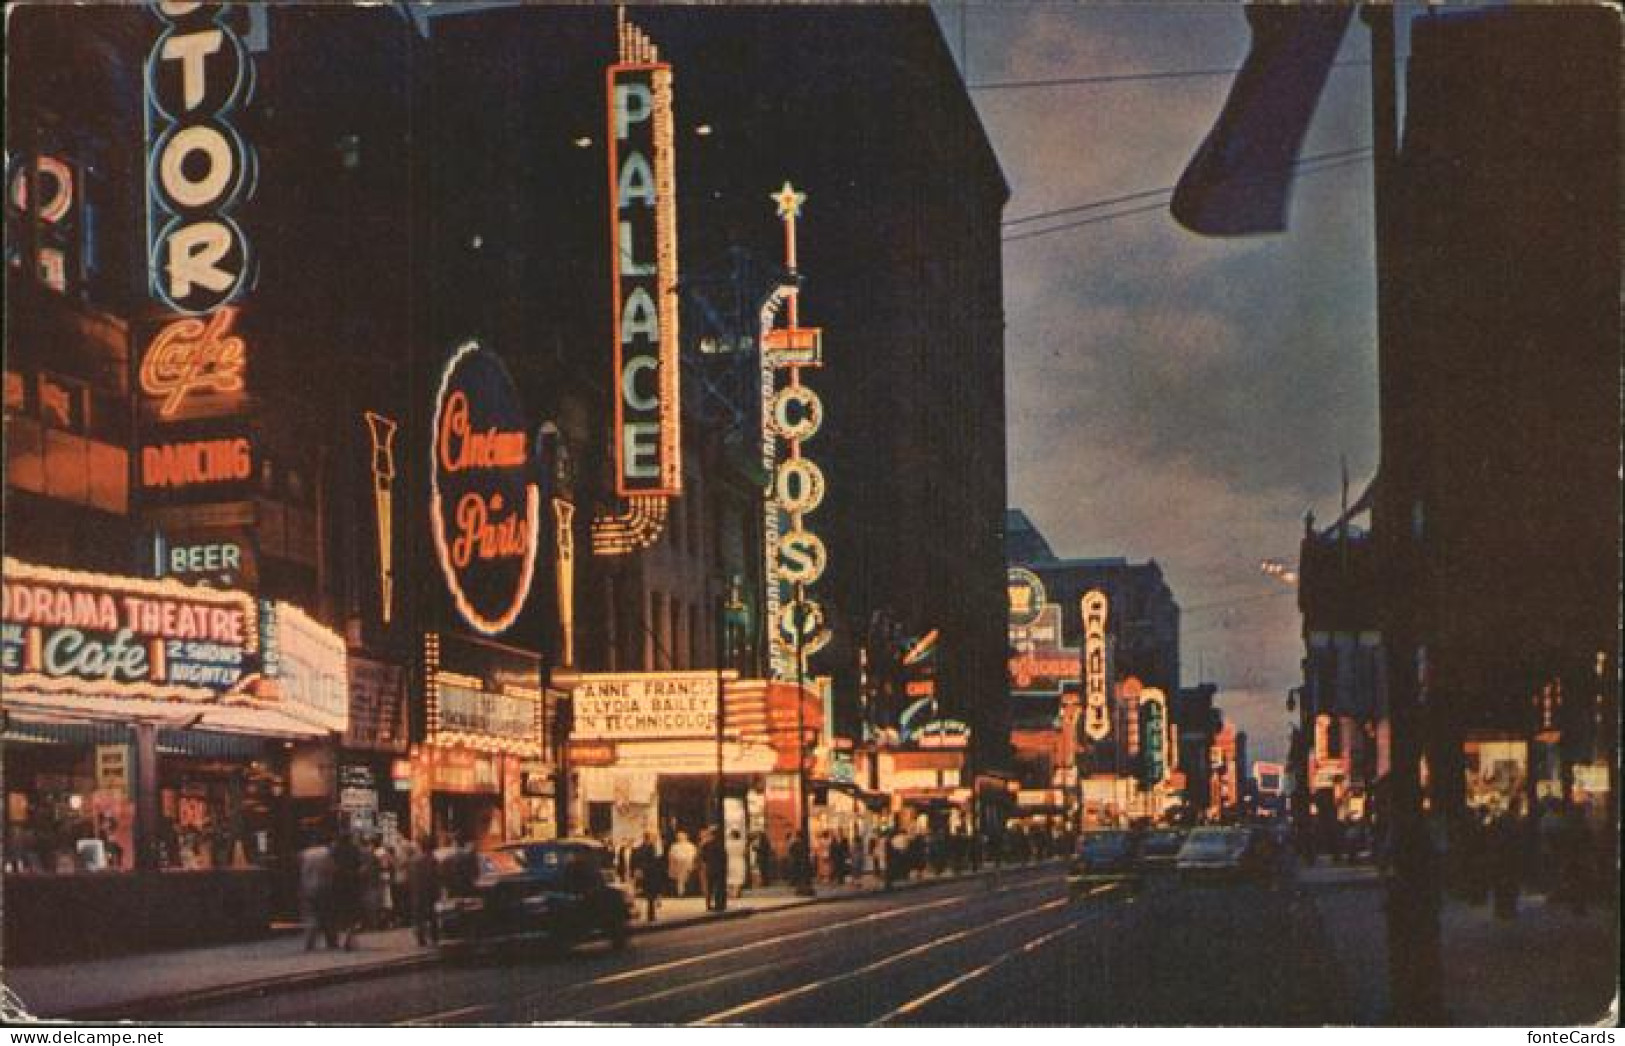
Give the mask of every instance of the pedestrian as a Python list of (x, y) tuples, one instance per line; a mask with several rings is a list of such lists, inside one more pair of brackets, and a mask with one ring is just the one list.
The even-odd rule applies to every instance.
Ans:
[(889, 833), (885, 858), (885, 886), (889, 891), (899, 879), (906, 878), (908, 871), (909, 841), (908, 833), (895, 826)]
[(830, 858), (832, 875), (835, 883), (840, 884), (845, 883), (851, 871), (852, 857), (852, 850), (844, 829), (837, 833), (831, 843)]
[(436, 858), (432, 839), (426, 832), (411, 855), (407, 873), (412, 923), (417, 943), (422, 947), (437, 943), (438, 935), (435, 919), (435, 904), (440, 894), (439, 864)]
[(755, 863), (760, 885), (766, 887), (772, 883), (776, 871), (775, 866), (775, 856), (771, 841), (765, 832), (760, 832), (756, 836)]
[(654, 922), (660, 898), (665, 888), (665, 875), (666, 863), (662, 858), (654, 832), (645, 832), (642, 843), (632, 851), (629, 861), (635, 892), (644, 899), (646, 906), (646, 922)]
[(1559, 839), (1560, 869), (1560, 893), (1567, 901), (1573, 913), (1578, 916), (1586, 914), (1591, 886), (1591, 873), (1593, 858), (1593, 843), (1590, 830), (1583, 812), (1578, 804), (1571, 804), (1562, 817)]
[(357, 922), (361, 930), (372, 930), (380, 928), (383, 909), (383, 871), (378, 855), (378, 850), (372, 839), (364, 838), (359, 848), (358, 867), (358, 881), (360, 889), (360, 917)]
[(726, 908), (729, 872), (727, 851), (720, 828), (710, 827), (705, 830), (700, 855), (700, 861), (703, 872), (706, 904), (707, 910), (722, 910)]
[(689, 895), (690, 879), (694, 869), (698, 852), (685, 831), (678, 831), (669, 849), (667, 869), (670, 881), (670, 886), (675, 896), (684, 897)]
[(926, 838), (923, 830), (909, 833), (906, 850), (907, 854), (906, 870), (909, 876), (923, 879), (926, 871)]
[(798, 892), (803, 892), (810, 888), (812, 875), (811, 856), (807, 839), (798, 831), (792, 834), (788, 848), (788, 856), (790, 864), (792, 881)]
[(337, 944), (332, 907), (334, 865), (332, 849), (325, 841), (317, 840), (301, 852), (299, 860), (301, 910), (305, 923), (305, 951), (313, 950), (317, 936), (321, 935), (329, 949), (335, 948)]
[(748, 881), (748, 847), (739, 829), (734, 829), (729, 832), (725, 847), (727, 864), (726, 882), (729, 890), (735, 898), (741, 898)]
[(341, 832), (332, 847), (332, 909), (336, 929), (341, 939), (341, 946), (345, 951), (353, 950), (356, 929), (361, 917), (362, 889), (362, 852), (349, 832)]

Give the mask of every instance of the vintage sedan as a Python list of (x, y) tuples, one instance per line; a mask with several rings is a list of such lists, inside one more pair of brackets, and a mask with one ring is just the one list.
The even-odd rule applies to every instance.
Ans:
[(545, 941), (567, 947), (589, 938), (605, 938), (617, 949), (625, 946), (633, 904), (627, 894), (612, 881), (612, 857), (604, 845), (592, 839), (565, 839), (509, 844), (476, 854), (478, 873), (469, 887), (437, 903), (435, 914), (440, 946), (446, 952), (467, 951), (481, 946)]
[(1075, 897), (1095, 887), (1115, 883), (1132, 882), (1136, 877), (1135, 862), (1137, 843), (1135, 835), (1127, 830), (1102, 829), (1087, 831), (1080, 836), (1075, 854), (1068, 871), (1067, 880), (1070, 894)]
[(1176, 861), (1176, 869), (1184, 879), (1243, 877), (1268, 877), (1273, 863), (1260, 832), (1248, 827), (1230, 826), (1206, 826), (1193, 829), (1181, 848)]

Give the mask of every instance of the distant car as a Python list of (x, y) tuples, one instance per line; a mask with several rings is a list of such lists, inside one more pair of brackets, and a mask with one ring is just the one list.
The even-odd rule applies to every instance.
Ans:
[(1181, 829), (1170, 828), (1149, 830), (1141, 839), (1137, 854), (1137, 865), (1142, 871), (1149, 872), (1173, 871), (1187, 834)]
[(1125, 830), (1105, 829), (1085, 832), (1080, 838), (1067, 875), (1069, 891), (1074, 897), (1093, 886), (1134, 880), (1135, 876), (1136, 840), (1135, 835)]
[(1254, 830), (1243, 827), (1207, 827), (1195, 828), (1186, 839), (1176, 859), (1176, 868), (1182, 877), (1223, 876), (1239, 877), (1264, 871), (1267, 866), (1264, 851)]
[(612, 856), (603, 844), (586, 838), (510, 844), (476, 854), (477, 874), (469, 888), (436, 903), (435, 915), (441, 949), (453, 953), (489, 945), (543, 941), (568, 946), (593, 937), (605, 938), (617, 949), (625, 946), (633, 904), (625, 892), (612, 883)]

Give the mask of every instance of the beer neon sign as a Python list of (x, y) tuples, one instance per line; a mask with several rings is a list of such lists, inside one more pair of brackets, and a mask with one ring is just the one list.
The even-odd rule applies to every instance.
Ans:
[(256, 159), (252, 150), (231, 125), (231, 117), (252, 94), (253, 66), (246, 45), (225, 17), (225, 4), (185, 0), (161, 0), (152, 6), (164, 26), (148, 58), (145, 76), (148, 135), (148, 239), (150, 284), (155, 297), (177, 312), (197, 316), (239, 299), (249, 283), (251, 260), (250, 243), (229, 212), (253, 191)]
[(541, 491), (533, 475), (524, 420), (512, 379), (498, 357), (471, 341), (458, 348), (442, 372), (433, 422), (430, 513), (432, 534), (441, 568), (458, 613), (469, 626), (488, 636), (504, 632), (518, 618), (528, 596), (535, 565), (541, 510)]
[(1107, 675), (1106, 627), (1108, 611), (1108, 598), (1099, 589), (1092, 589), (1082, 597), (1081, 604), (1085, 640), (1084, 653), (1084, 727), (1086, 735), (1093, 741), (1103, 741), (1110, 733), (1111, 728), (1107, 697)]

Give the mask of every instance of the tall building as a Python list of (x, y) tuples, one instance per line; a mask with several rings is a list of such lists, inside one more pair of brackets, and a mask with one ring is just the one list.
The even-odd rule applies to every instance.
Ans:
[(1620, 24), (1613, 10), (1506, 9), (1433, 12), (1413, 20), (1404, 137), (1393, 189), (1398, 206), (1386, 284), (1394, 293), (1381, 370), (1381, 459), (1374, 527), (1385, 578), (1389, 685), (1408, 706), (1420, 689), (1430, 783), (1437, 808), (1459, 814), (1465, 805), (1502, 807), (1539, 798), (1612, 796), (1619, 666), (1620, 518)]

